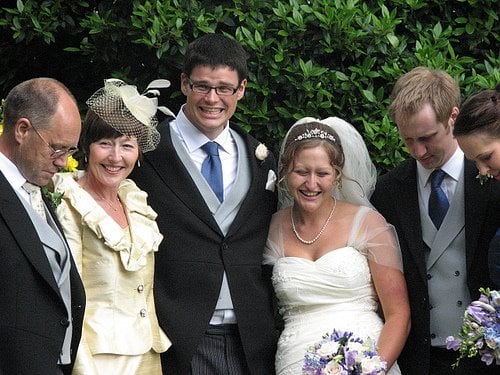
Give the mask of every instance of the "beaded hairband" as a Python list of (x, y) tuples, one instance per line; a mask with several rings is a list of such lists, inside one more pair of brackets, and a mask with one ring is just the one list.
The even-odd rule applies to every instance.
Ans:
[(334, 136), (326, 132), (326, 131), (316, 128), (314, 129), (309, 129), (295, 138), (294, 141), (299, 141), (308, 139), (317, 138), (329, 140), (333, 142), (337, 142)]

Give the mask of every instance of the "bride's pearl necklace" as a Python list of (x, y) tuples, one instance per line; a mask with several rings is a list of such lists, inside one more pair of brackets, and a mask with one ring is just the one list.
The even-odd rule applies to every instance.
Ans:
[(322, 227), (318, 235), (311, 240), (305, 240), (299, 235), (294, 222), (293, 211), (293, 206), (291, 207), (290, 214), (291, 219), (292, 229), (297, 239), (301, 242), (308, 245), (312, 244), (318, 240), (321, 236), (328, 225), (330, 221), (333, 216), (336, 206), (337, 202), (335, 197), (333, 197), (334, 200), (334, 204), (327, 219), (325, 223)]

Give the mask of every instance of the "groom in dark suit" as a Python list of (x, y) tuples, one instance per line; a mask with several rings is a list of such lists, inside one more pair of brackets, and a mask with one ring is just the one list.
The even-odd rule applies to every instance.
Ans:
[(46, 185), (59, 168), (66, 166), (68, 154), (75, 152), (80, 133), (81, 121), (75, 100), (66, 87), (56, 80), (45, 78), (36, 78), (22, 83), (13, 88), (6, 98), (4, 110), (4, 127), (0, 143), (0, 375), (51, 375), (70, 374), (80, 339), (85, 302), (83, 286), (65, 239), (48, 202), (43, 202), (40, 195), (40, 186)]
[[(411, 309), (411, 330), (406, 344), (398, 360), (402, 373), (406, 375), (487, 374), (496, 372), (495, 365), (487, 366), (478, 358), (461, 360), (459, 368), (451, 368), (459, 353), (446, 349), (446, 336), (459, 334), (465, 308), (471, 301), (479, 297), (479, 288), (491, 286), (488, 274), (487, 254), (489, 242), (494, 234), (499, 222), (500, 185), (498, 181), (490, 180), (483, 184), (476, 178), (478, 171), (472, 162), (465, 159), (452, 133), (459, 110), (460, 94), (458, 83), (444, 71), (418, 67), (401, 77), (397, 82), (391, 95), (390, 113), (398, 128), (400, 134), (412, 157), (394, 170), (380, 177), (371, 200), (375, 207), (396, 228), (400, 244)], [(441, 181), (434, 182), (433, 176), (442, 173)]]
[(160, 324), (174, 344), (162, 357), (163, 372), (167, 374), (274, 374), (274, 360), (276, 341), (272, 304), (272, 288), (269, 277), (262, 266), (262, 255), (268, 232), (268, 225), (277, 205), (275, 163), (273, 155), (237, 125), (229, 122), (236, 109), (237, 103), (244, 95), (247, 82), (246, 53), (238, 43), (220, 34), (208, 34), (192, 42), (187, 49), (181, 80), (181, 89), (187, 99), (175, 119), (160, 124), (161, 141), (157, 149), (145, 155), (140, 167), (136, 168), (131, 176), (141, 188), (148, 192), (150, 203), (158, 214), (157, 222), (164, 238), (156, 258), (155, 289), (156, 309)]

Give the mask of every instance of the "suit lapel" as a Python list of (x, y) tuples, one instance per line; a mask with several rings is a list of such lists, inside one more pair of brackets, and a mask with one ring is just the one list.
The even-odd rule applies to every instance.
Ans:
[(258, 142), (252, 138), (244, 131), (239, 127), (235, 126), (231, 126), (231, 129), (235, 131), (243, 138), (247, 151), (250, 173), (252, 177), (248, 192), (243, 201), (239, 211), (234, 220), (228, 232), (228, 236), (238, 231), (238, 229), (248, 221), (248, 218), (254, 207), (254, 203), (258, 198), (258, 194), (263, 194), (267, 177), (268, 168), (264, 164), (264, 163), (257, 160), (254, 153), (257, 146)]
[(466, 252), (466, 262), (468, 272), (477, 250), (478, 237), (481, 233), (482, 226), (488, 211), (487, 206), (489, 200), (488, 195), (490, 194), (491, 184), (485, 185), (481, 185), (476, 177), (478, 171), (473, 162), (465, 159), (464, 170), (464, 182), (465, 224)]
[[(145, 161), (151, 164), (152, 168), (156, 171), (165, 184), (183, 203), (187, 207), (192, 211), (193, 215), (197, 216), (215, 231), (222, 235), (219, 227), (205, 202), (196, 185), (193, 181), (182, 161), (177, 154), (172, 142), (170, 125), (169, 121), (163, 121), (158, 128), (161, 134), (161, 138), (160, 145), (154, 150), (144, 155)], [(247, 194), (227, 234), (227, 237), (239, 229), (238, 228), (245, 224), (253, 209), (253, 204), (258, 194), (264, 193), (259, 189), (265, 189), (265, 185), (269, 168), (268, 162), (256, 160), (254, 152), (258, 142), (252, 138), (243, 130), (240, 127), (230, 124), (232, 130), (241, 135), (248, 150), (249, 164), (252, 177), (250, 186)]]
[(188, 172), (182, 161), (177, 154), (172, 143), (171, 134), (170, 123), (167, 119), (158, 126), (161, 135), (161, 139), (160, 143), (156, 149), (145, 154), (144, 161), (149, 163), (170, 190), (185, 206), (189, 208), (193, 215), (199, 218), (215, 231), (220, 233), (220, 230), (203, 197)]
[[(14, 191), (0, 171), (0, 213), (7, 225), (10, 229), (21, 250), (34, 267), (42, 277), (54, 290), (59, 296), (60, 294), (47, 258), (44, 249), (35, 229), (31, 223), (30, 218), (23, 205), (19, 200), (20, 198)], [(13, 212), (18, 213), (13, 216)]]
[(424, 247), (422, 236), (419, 204), (418, 199), (418, 190), (416, 170), (416, 162), (412, 159), (403, 166), (400, 172), (396, 177), (397, 188), (394, 192), (394, 205), (397, 207), (405, 207), (397, 211), (400, 218), (401, 225), (409, 253), (415, 259), (418, 266), (419, 272), (422, 278), (426, 279), (426, 273)]
[(430, 269), (439, 258), (446, 250), (463, 229), (465, 225), (464, 214), (464, 173), (461, 172), (449, 209), (445, 217), (440, 230), (437, 232), (429, 217), (427, 224), (429, 227), (427, 233), (424, 228), (424, 238), (426, 232), (429, 237), (433, 237), (426, 240), (430, 243), (432, 249), (427, 262), (427, 269)]

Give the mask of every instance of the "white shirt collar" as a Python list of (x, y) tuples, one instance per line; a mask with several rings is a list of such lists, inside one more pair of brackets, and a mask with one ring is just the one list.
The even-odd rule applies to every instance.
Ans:
[[(174, 121), (181, 139), (183, 139), (187, 148), (190, 153), (199, 148), (211, 140), (194, 126), (185, 115), (183, 109), (185, 105), (183, 105)], [(230, 146), (231, 142), (231, 136), (229, 130), (229, 121), (224, 129), (214, 141), (218, 143), (222, 150), (226, 152), (232, 148)]]
[(13, 162), (9, 159), (0, 151), (0, 169), (3, 174), (12, 187), (17, 191), (22, 191), (22, 185), (27, 181), (25, 177), (21, 174), (19, 170)]
[[(454, 154), (450, 158), (441, 168), (449, 177), (453, 178), (453, 180), (458, 181), (461, 172), (463, 168), (464, 162), (464, 154), (462, 150), (458, 146)], [(425, 186), (429, 182), (429, 178), (434, 169), (427, 169), (422, 166), (421, 163), (417, 162), (417, 166), (419, 182), (421, 186)]]

